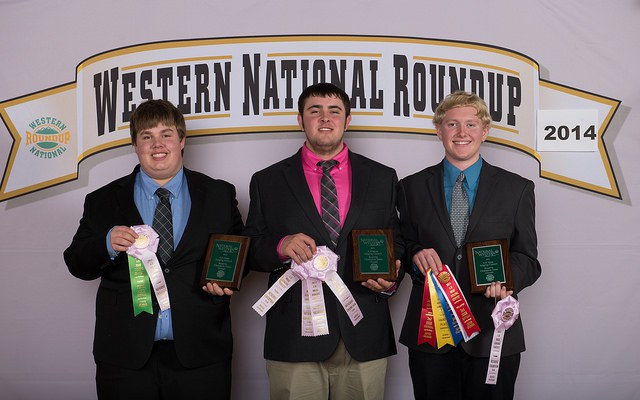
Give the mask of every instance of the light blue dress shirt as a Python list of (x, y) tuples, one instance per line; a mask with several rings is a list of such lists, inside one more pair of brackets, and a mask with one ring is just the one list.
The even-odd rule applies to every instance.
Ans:
[[(170, 199), (172, 212), (173, 224), (174, 251), (180, 241), (187, 223), (191, 207), (191, 200), (183, 168), (181, 168), (177, 174), (163, 187), (171, 192)], [(159, 201), (159, 197), (154, 193), (160, 186), (141, 169), (135, 179), (134, 188), (134, 201), (141, 216), (144, 224), (152, 226), (155, 209)], [(171, 314), (171, 309), (159, 312), (155, 334), (155, 340), (173, 340), (173, 334)], [(107, 247), (113, 259), (118, 254), (110, 246), (110, 231), (107, 237)], [(168, 297), (171, 298), (170, 292)]]

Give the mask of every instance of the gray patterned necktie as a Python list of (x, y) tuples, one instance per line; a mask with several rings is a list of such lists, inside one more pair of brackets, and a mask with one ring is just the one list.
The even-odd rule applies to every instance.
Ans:
[(456, 242), (458, 247), (461, 245), (466, 233), (469, 219), (469, 207), (468, 196), (463, 187), (463, 183), (465, 176), (463, 172), (460, 172), (453, 187), (452, 195), (450, 219)]
[(159, 242), (157, 254), (165, 265), (173, 253), (173, 230), (171, 206), (169, 199), (171, 193), (169, 190), (162, 188), (158, 188), (155, 193), (157, 194), (160, 200), (155, 209), (153, 223), (153, 229), (159, 234)]
[(336, 185), (330, 173), (331, 169), (339, 163), (335, 160), (318, 161), (317, 165), (323, 168), (323, 175), (321, 179), (321, 201), (322, 219), (329, 234), (334, 249), (336, 248), (338, 239), (340, 234), (340, 219)]

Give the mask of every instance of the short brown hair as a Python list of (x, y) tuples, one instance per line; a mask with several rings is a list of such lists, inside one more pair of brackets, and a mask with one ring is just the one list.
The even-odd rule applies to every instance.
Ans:
[(484, 127), (491, 125), (491, 117), (486, 104), (482, 98), (472, 93), (461, 91), (457, 91), (446, 96), (444, 100), (439, 104), (434, 113), (433, 120), (433, 124), (437, 127), (441, 124), (447, 111), (456, 108), (469, 106), (476, 109), (476, 115), (481, 121)]
[(138, 105), (131, 115), (130, 120), (130, 134), (133, 146), (135, 145), (138, 132), (153, 128), (160, 124), (167, 126), (175, 126), (181, 141), (186, 135), (186, 126), (183, 114), (169, 101), (160, 99), (155, 99), (144, 102)]
[(333, 97), (338, 98), (342, 101), (345, 111), (345, 118), (350, 115), (351, 106), (349, 97), (344, 90), (333, 84), (329, 83), (319, 83), (306, 87), (298, 98), (298, 107), (300, 116), (304, 113), (304, 109), (305, 101), (310, 97)]

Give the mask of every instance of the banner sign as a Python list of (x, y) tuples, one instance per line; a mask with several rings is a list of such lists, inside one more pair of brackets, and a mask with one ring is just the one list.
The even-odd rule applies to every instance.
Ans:
[[(488, 141), (520, 150), (539, 161), (541, 177), (620, 199), (620, 193), (602, 136), (621, 102), (540, 79), (538, 62), (515, 51), (484, 44), (408, 37), (303, 35), (297, 36), (266, 36), (181, 40), (143, 44), (108, 51), (88, 58), (77, 65), (75, 82), (1, 102), (0, 113), (13, 139), (0, 186), (0, 202), (77, 178), (79, 161), (99, 152), (130, 144), (128, 121), (137, 104), (152, 98), (164, 98), (175, 104), (185, 115), (189, 136), (296, 131), (297, 98), (306, 86), (319, 82), (331, 82), (345, 89), (352, 99), (352, 131), (376, 131), (436, 135), (431, 120), (435, 109), (446, 94), (456, 90), (475, 92), (487, 102), (493, 121)], [(581, 110), (597, 117), (594, 126), (572, 126), (574, 119), (546, 118), (550, 126), (537, 127), (538, 113), (546, 110)], [(575, 142), (596, 142), (575, 152)], [(538, 149), (538, 143), (544, 143), (545, 152)]]

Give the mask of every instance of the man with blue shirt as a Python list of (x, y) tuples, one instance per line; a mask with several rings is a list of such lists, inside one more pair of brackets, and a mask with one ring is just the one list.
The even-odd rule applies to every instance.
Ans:
[[(485, 102), (475, 94), (456, 92), (446, 97), (436, 109), (433, 120), (438, 137), (442, 142), (445, 152), (444, 161), (405, 178), (399, 183), (398, 206), (407, 255), (413, 263), (413, 286), (399, 342), (409, 347), (409, 365), (416, 399), (512, 399), (520, 361), (520, 353), (525, 350), (521, 317), (505, 333), (497, 383), (493, 385), (485, 384), (494, 328), (491, 316), (496, 301), (511, 295), (517, 297), (518, 293), (535, 282), (542, 272), (537, 257), (537, 238), (535, 228), (535, 203), (533, 182), (490, 164), (480, 157), (480, 146), (487, 138), (492, 120)], [(454, 275), (481, 330), (480, 334), (468, 341), (454, 346), (448, 344), (438, 349), (427, 343), (417, 344), (422, 332), (421, 319), (425, 277), (429, 269), (438, 274), (443, 268), (443, 264), (447, 265)], [(482, 294), (471, 293), (465, 244), (505, 238), (508, 242), (514, 289), (508, 291), (505, 286), (497, 282), (490, 284)]]
[[(163, 100), (150, 100), (139, 105), (131, 116), (130, 131), (133, 147), (139, 161), (132, 174), (116, 180), (86, 196), (82, 219), (70, 246), (64, 252), (65, 261), (72, 275), (85, 280), (100, 279), (96, 302), (96, 322), (93, 353), (97, 367), (96, 380), (98, 399), (179, 399), (230, 398), (232, 341), (229, 302), (230, 290), (210, 283), (201, 288), (199, 283), (209, 237), (212, 233), (239, 234), (244, 227), (237, 205), (234, 186), (183, 167), (183, 153), (186, 137), (186, 127), (183, 115), (170, 102)], [(157, 273), (163, 277), (164, 285), (157, 285), (145, 275), (140, 283), (134, 279), (141, 269), (136, 269), (135, 258), (127, 254), (128, 248), (145, 242), (133, 227), (151, 225), (159, 235)]]

